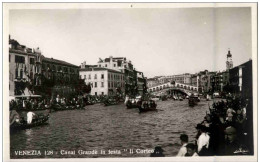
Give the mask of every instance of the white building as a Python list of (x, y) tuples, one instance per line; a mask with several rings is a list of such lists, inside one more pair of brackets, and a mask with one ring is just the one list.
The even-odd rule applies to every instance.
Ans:
[(98, 67), (94, 67), (92, 68), (86, 68), (80, 69), (80, 77), (85, 80), (86, 84), (92, 84), (91, 95), (112, 95), (116, 94), (117, 91), (125, 92), (125, 78), (123, 73), (122, 72), (106, 68)]

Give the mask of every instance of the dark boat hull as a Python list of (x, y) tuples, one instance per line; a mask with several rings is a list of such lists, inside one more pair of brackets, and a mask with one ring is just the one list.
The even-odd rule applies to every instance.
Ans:
[(152, 108), (140, 108), (139, 106), (139, 112), (141, 113), (142, 112), (153, 111), (157, 111), (156, 107)]
[(10, 131), (22, 130), (23, 129), (28, 129), (39, 126), (44, 125), (46, 125), (49, 118), (49, 115), (46, 116), (38, 118), (40, 119), (33, 120), (31, 124), (24, 123), (18, 124), (19, 123), (15, 123), (11, 125), (10, 126)]
[(67, 106), (69, 107), (61, 106), (54, 106), (51, 108), (55, 111), (59, 111), (70, 110), (84, 110), (86, 109), (82, 106), (76, 107), (78, 106)]

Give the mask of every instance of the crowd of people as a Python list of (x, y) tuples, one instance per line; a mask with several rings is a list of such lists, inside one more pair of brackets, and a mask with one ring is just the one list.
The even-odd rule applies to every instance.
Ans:
[(10, 100), (9, 104), (10, 108), (10, 110), (14, 110), (24, 109), (31, 110), (44, 109), (49, 108), (54, 105), (57, 106), (65, 107), (76, 106), (81, 106), (91, 105), (97, 103), (103, 103), (106, 101), (116, 100), (120, 100), (121, 99), (116, 96), (98, 95), (97, 96), (89, 95), (84, 96), (80, 95), (78, 95), (70, 97), (60, 96), (59, 94), (55, 96), (57, 97), (36, 97), (38, 96), (30, 97), (22, 97)]
[(180, 137), (181, 144), (182, 146), (176, 156), (211, 156), (215, 155), (220, 156), (243, 155), (251, 155), (252, 151), (249, 146), (252, 141), (251, 136), (248, 135), (249, 128), (246, 128), (248, 124), (248, 116), (247, 111), (253, 108), (249, 100), (244, 100), (240, 98), (228, 98), (226, 101), (222, 100), (218, 102), (214, 102), (212, 106), (209, 109), (209, 113), (207, 113), (203, 121), (196, 126), (197, 132), (196, 138), (195, 142), (189, 142), (189, 137), (185, 134), (181, 134)]

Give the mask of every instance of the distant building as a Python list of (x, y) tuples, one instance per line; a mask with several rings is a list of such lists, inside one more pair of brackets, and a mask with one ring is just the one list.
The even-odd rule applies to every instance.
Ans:
[(228, 50), (227, 58), (226, 65), (226, 70), (228, 70), (232, 68), (233, 68), (232, 53), (231, 55), (230, 50)]
[(119, 71), (102, 67), (94, 67), (88, 68), (81, 68), (80, 71), (80, 77), (85, 80), (86, 84), (90, 84), (92, 87), (91, 91), (91, 95), (114, 95), (117, 93), (124, 93), (125, 91), (125, 77), (123, 73)]
[(154, 77), (152, 78), (148, 78), (147, 81), (147, 86), (148, 88), (153, 87), (159, 85), (158, 77)]
[(191, 83), (191, 74), (187, 73), (183, 74), (175, 75), (163, 76), (159, 78), (158, 79), (159, 83), (162, 84), (169, 82), (175, 81), (175, 82), (179, 83), (186, 84), (190, 85)]
[(137, 74), (135, 71), (135, 69), (131, 61), (126, 59), (125, 57), (114, 57), (110, 56), (109, 58), (102, 59), (100, 58), (97, 64), (98, 67), (100, 68), (104, 68), (111, 69), (117, 71), (118, 71), (124, 74), (125, 82), (125, 94), (136, 95), (137, 91)]
[(137, 75), (137, 90), (139, 95), (143, 95), (146, 91), (147, 93), (147, 87), (146, 84), (147, 86), (146, 79), (143, 74), (143, 72), (140, 72), (136, 71)]

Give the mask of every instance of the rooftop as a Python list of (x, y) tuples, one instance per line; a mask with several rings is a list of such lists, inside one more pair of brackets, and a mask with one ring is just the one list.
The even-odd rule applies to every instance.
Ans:
[(115, 70), (101, 67), (96, 67), (92, 68), (80, 69), (80, 71), (107, 71), (111, 72), (120, 73), (122, 74), (122, 72)]
[(49, 62), (53, 63), (58, 64), (69, 66), (78, 67), (79, 69), (79, 66), (74, 65), (65, 61), (60, 60), (46, 57), (43, 57), (43, 61)]

